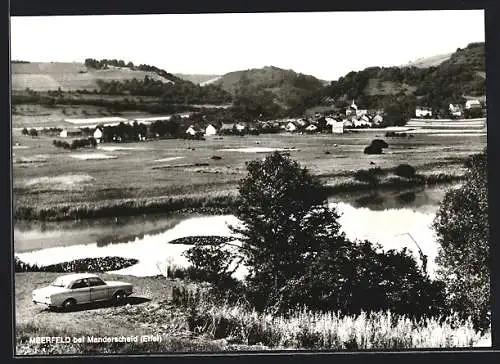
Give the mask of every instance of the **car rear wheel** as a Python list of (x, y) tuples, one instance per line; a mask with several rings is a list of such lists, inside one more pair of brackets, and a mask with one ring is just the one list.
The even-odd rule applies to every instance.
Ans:
[(125, 292), (121, 291), (117, 291), (113, 296), (113, 303), (116, 305), (122, 304), (125, 302), (126, 296)]
[(74, 309), (76, 305), (76, 300), (72, 299), (68, 299), (64, 301), (62, 306), (65, 311), (70, 311)]

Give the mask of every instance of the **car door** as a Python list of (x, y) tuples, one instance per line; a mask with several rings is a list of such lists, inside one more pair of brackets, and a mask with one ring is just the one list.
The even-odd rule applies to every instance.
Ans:
[(79, 304), (82, 303), (86, 303), (90, 302), (90, 292), (89, 283), (87, 279), (77, 279), (79, 280), (75, 280), (71, 286), (71, 298), (74, 298)]
[(92, 277), (87, 280), (89, 280), (90, 290), (90, 300), (93, 301), (98, 301), (105, 300), (109, 299), (108, 294), (108, 287), (105, 282), (101, 279), (97, 277)]

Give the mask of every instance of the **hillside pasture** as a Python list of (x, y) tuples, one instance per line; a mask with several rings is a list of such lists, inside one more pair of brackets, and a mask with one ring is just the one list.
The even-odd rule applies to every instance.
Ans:
[(119, 68), (111, 67), (108, 69), (97, 70), (88, 68), (82, 63), (46, 62), (34, 62), (24, 64), (12, 63), (12, 90), (24, 90), (28, 87), (35, 91), (41, 91), (58, 90), (59, 87), (62, 91), (86, 90), (90, 91), (98, 88), (97, 80), (109, 81), (113, 80), (118, 81), (130, 80), (134, 78), (139, 80), (143, 80), (145, 76), (166, 83), (173, 82), (160, 76), (153, 72), (134, 70), (127, 68)]

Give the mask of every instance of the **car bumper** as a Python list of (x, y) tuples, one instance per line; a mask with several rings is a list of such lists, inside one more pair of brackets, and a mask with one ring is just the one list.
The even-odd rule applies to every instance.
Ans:
[(52, 304), (45, 302), (34, 300), (33, 299), (33, 303), (38, 306), (41, 306), (47, 308), (55, 308), (56, 306)]

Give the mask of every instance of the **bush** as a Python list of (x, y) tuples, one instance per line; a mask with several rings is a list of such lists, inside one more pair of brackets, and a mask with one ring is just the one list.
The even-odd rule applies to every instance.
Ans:
[(371, 144), (364, 149), (364, 153), (367, 154), (382, 154), (384, 148), (388, 148), (388, 144), (383, 140), (379, 139), (374, 139), (376, 140), (372, 140)]
[(33, 137), (39, 136), (38, 135), (38, 131), (35, 129), (33, 128), (29, 130), (29, 135)]
[(408, 164), (399, 164), (394, 170), (395, 175), (396, 175), (400, 177), (411, 179), (409, 178), (414, 178), (415, 176), (416, 171), (414, 167)]
[(22, 135), (29, 135), (29, 132), (27, 128), (23, 128), (22, 131)]
[(369, 155), (377, 154), (381, 154), (383, 153), (383, 149), (378, 146), (372, 145), (368, 145), (370, 146), (365, 147), (364, 152), (364, 154), (371, 154)]

